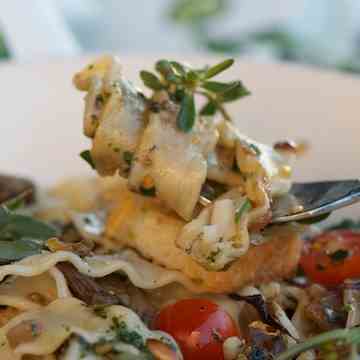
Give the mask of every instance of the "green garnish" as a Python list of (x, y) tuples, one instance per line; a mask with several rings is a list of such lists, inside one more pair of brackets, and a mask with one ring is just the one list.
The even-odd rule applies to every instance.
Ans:
[(131, 166), (131, 162), (132, 164), (134, 154), (132, 152), (126, 151), (123, 153), (123, 157), (124, 161), (128, 164), (127, 165)]
[(213, 115), (219, 111), (225, 120), (231, 120), (229, 115), (222, 104), (234, 101), (250, 94), (244, 85), (239, 81), (221, 82), (209, 80), (219, 74), (226, 70), (233, 65), (234, 59), (228, 59), (214, 66), (200, 69), (195, 69), (175, 61), (171, 61), (164, 59), (158, 61), (155, 65), (155, 69), (158, 75), (144, 70), (140, 72), (140, 76), (146, 86), (155, 91), (163, 90), (167, 92), (172, 99), (180, 104), (180, 109), (177, 120), (177, 124), (179, 129), (185, 132), (190, 132), (194, 125), (197, 112), (195, 101), (195, 95), (201, 95), (207, 99), (207, 103), (200, 111), (200, 115)]
[(216, 260), (217, 255), (222, 251), (219, 249), (216, 250), (212, 251), (207, 258), (207, 261), (211, 263), (214, 263)]
[(195, 121), (196, 114), (195, 111), (195, 106), (194, 95), (190, 93), (186, 93), (183, 98), (181, 102), (181, 106), (177, 119), (177, 124), (178, 128), (185, 132), (189, 132), (193, 128)]
[(318, 348), (323, 345), (329, 343), (335, 344), (340, 343), (343, 345), (360, 345), (360, 328), (355, 328), (348, 329), (338, 329), (326, 332), (319, 335), (313, 337), (297, 345), (293, 346), (289, 349), (279, 355), (275, 360), (283, 360), (294, 359), (298, 355), (308, 350)]
[(150, 72), (144, 70), (140, 72), (140, 76), (145, 86), (146, 86), (155, 91), (163, 89), (163, 86), (161, 82), (158, 78), (157, 76)]
[(147, 188), (143, 186), (141, 186), (140, 189), (140, 193), (145, 196), (151, 197), (155, 197), (156, 195), (156, 190), (154, 186), (149, 188)]
[(19, 260), (23, 258), (40, 252), (44, 248), (44, 244), (46, 240), (57, 235), (56, 229), (49, 225), (29, 216), (14, 213), (7, 208), (5, 204), (0, 207), (0, 263), (6, 263), (12, 261)]
[(341, 262), (345, 260), (349, 255), (349, 251), (344, 249), (340, 249), (328, 255), (334, 263), (335, 262)]
[(261, 151), (260, 151), (259, 147), (254, 144), (251, 144), (249, 145), (251, 149), (255, 152), (256, 156), (260, 156), (261, 155)]
[(85, 150), (80, 153), (80, 157), (84, 160), (90, 165), (92, 169), (95, 169), (95, 165), (93, 160), (91, 154), (90, 150)]
[(113, 316), (112, 320), (113, 324), (111, 329), (115, 332), (117, 340), (133, 345), (133, 346), (142, 351), (147, 350), (144, 340), (142, 336), (136, 332), (129, 329), (124, 321), (119, 321), (119, 319)]
[(249, 199), (246, 199), (242, 205), (236, 210), (235, 215), (235, 222), (238, 223), (243, 215), (244, 214), (250, 210), (252, 209), (252, 205)]

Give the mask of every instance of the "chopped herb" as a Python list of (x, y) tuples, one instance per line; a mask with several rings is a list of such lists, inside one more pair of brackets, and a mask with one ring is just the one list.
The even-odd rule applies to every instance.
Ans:
[(341, 262), (345, 260), (349, 255), (349, 251), (345, 249), (340, 249), (328, 255), (334, 263), (335, 262)]
[(130, 166), (131, 166), (133, 159), (134, 154), (132, 152), (126, 151), (123, 154), (123, 158), (126, 163)]
[(106, 306), (102, 305), (97, 305), (93, 307), (93, 311), (95, 315), (101, 318), (106, 319), (107, 317)]
[(90, 165), (92, 169), (95, 169), (95, 165), (93, 160), (91, 154), (90, 150), (85, 150), (80, 153), (80, 157), (84, 160)]
[(259, 147), (254, 144), (250, 144), (249, 147), (255, 152), (256, 156), (260, 156), (261, 155), (261, 151), (260, 151)]
[(316, 265), (316, 269), (320, 271), (324, 271), (326, 268), (323, 264), (317, 263)]
[(245, 200), (241, 206), (236, 210), (235, 215), (235, 221), (237, 224), (240, 220), (243, 214), (244, 214), (250, 210), (252, 209), (252, 205), (249, 199), (245, 199)]
[(217, 260), (216, 259), (217, 255), (222, 251), (219, 249), (213, 251), (208, 255), (207, 260), (208, 262), (213, 263)]
[(88, 70), (90, 70), (94, 69), (94, 64), (90, 64), (88, 67)]
[(151, 197), (155, 197), (156, 195), (156, 190), (154, 186), (149, 188), (144, 188), (146, 187), (142, 186), (140, 188), (140, 193), (145, 196)]
[(40, 329), (38, 323), (35, 321), (31, 321), (31, 333), (33, 338), (37, 337), (40, 333)]
[(124, 342), (133, 346), (142, 351), (147, 350), (143, 337), (138, 333), (129, 329), (124, 321), (119, 321), (119, 319), (113, 316), (112, 320), (113, 324), (112, 326), (112, 330), (115, 331), (116, 336), (117, 340)]
[(113, 151), (117, 153), (120, 152), (120, 148), (119, 147), (115, 147), (114, 146)]

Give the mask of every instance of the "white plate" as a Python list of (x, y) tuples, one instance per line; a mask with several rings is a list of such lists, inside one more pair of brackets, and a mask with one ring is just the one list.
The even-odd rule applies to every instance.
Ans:
[[(295, 174), (297, 180), (333, 179), (358, 177), (360, 173), (360, 141), (360, 79), (335, 73), (318, 71), (301, 67), (281, 64), (257, 64), (250, 61), (237, 61), (236, 65), (228, 73), (227, 78), (241, 78), (251, 91), (253, 95), (231, 106), (231, 111), (243, 132), (259, 140), (271, 143), (280, 139), (306, 139), (312, 144), (311, 151), (306, 158), (299, 161)], [(82, 94), (74, 90), (71, 81), (73, 73), (85, 65), (88, 59), (79, 59), (60, 63), (25, 65), (18, 66), (10, 64), (0, 65), (0, 97), (1, 101), (0, 122), (0, 172), (17, 173), (29, 176), (42, 184), (49, 185), (66, 176), (91, 173), (86, 164), (78, 156), (80, 151), (89, 147), (89, 142), (82, 135)], [(138, 70), (145, 68), (150, 69), (156, 58), (142, 58), (122, 58), (124, 72), (128, 78), (138, 83)], [(356, 205), (344, 213), (360, 218), (360, 206)], [(190, 61), (196, 64), (212, 63), (215, 59), (204, 59), (194, 58)]]

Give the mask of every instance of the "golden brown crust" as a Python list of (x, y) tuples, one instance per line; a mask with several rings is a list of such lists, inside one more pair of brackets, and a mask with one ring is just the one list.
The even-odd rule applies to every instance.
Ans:
[(112, 210), (107, 222), (107, 236), (113, 240), (115, 246), (133, 248), (144, 257), (168, 269), (180, 271), (207, 292), (222, 293), (235, 291), (244, 286), (251, 284), (257, 284), (283, 278), (289, 275), (295, 268), (298, 262), (301, 250), (301, 240), (299, 234), (299, 229), (293, 226), (274, 227), (268, 234), (268, 241), (259, 246), (252, 246), (248, 252), (237, 260), (225, 271), (216, 272), (207, 270), (176, 246), (175, 241), (184, 223), (180, 218), (176, 217), (173, 213), (165, 212), (160, 204), (156, 201), (142, 197), (125, 190), (118, 195), (117, 205)]

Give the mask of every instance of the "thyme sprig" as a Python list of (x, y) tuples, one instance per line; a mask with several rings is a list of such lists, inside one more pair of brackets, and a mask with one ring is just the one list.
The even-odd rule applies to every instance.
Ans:
[(313, 337), (297, 345), (291, 347), (286, 351), (280, 354), (275, 360), (288, 360), (292, 359), (296, 356), (308, 350), (319, 348), (323, 345), (330, 343), (340, 343), (344, 345), (347, 344), (347, 345), (356, 346), (360, 344), (360, 328), (356, 327), (351, 329), (338, 329), (326, 332), (319, 335)]
[[(184, 64), (174, 61), (164, 59), (156, 62), (155, 67), (156, 73), (143, 70), (140, 72), (140, 76), (145, 86), (156, 92), (162, 90), (166, 91), (172, 100), (180, 104), (180, 109), (177, 119), (177, 125), (179, 129), (185, 132), (189, 132), (194, 126), (197, 114), (211, 116), (218, 112), (221, 114), (224, 119), (230, 121), (231, 118), (224, 106), (225, 103), (232, 102), (250, 94), (248, 90), (241, 81), (237, 80), (228, 82), (213, 81), (212, 79), (232, 66), (235, 60), (228, 59), (213, 66), (196, 69)], [(204, 97), (207, 101), (205, 105), (197, 112), (195, 97), (197, 95)]]

